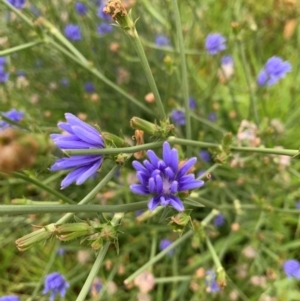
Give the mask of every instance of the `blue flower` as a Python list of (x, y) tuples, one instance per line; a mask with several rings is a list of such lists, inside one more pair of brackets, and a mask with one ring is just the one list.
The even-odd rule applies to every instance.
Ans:
[(300, 279), (300, 263), (299, 261), (294, 259), (289, 259), (291, 260), (286, 260), (283, 265), (283, 267), (285, 274), (289, 277), (293, 277), (297, 279)]
[(197, 159), (195, 157), (188, 160), (179, 168), (179, 163), (178, 152), (175, 148), (171, 149), (169, 142), (164, 142), (163, 147), (163, 159), (158, 158), (152, 150), (148, 150), (147, 153), (149, 160), (144, 160), (142, 165), (139, 161), (133, 161), (133, 166), (137, 171), (136, 175), (140, 183), (141, 184), (134, 184), (130, 186), (131, 191), (137, 194), (144, 195), (153, 195), (148, 204), (149, 210), (154, 210), (158, 205), (167, 206), (169, 205), (173, 207), (178, 211), (183, 211), (184, 207), (181, 200), (177, 195), (181, 192), (185, 192), (189, 190), (198, 188), (204, 185), (203, 181), (195, 179), (194, 174), (188, 174), (188, 172), (192, 166), (196, 163)]
[(182, 111), (177, 109), (173, 109), (170, 115), (172, 122), (173, 122), (177, 125), (185, 125), (186, 123), (185, 113)]
[(20, 301), (19, 297), (12, 295), (8, 296), (6, 296), (0, 297), (0, 301)]
[[(15, 110), (17, 109), (13, 109), (7, 112), (4, 112), (0, 113), (0, 115), (4, 116), (15, 122), (19, 122), (24, 116), (24, 112), (20, 111)], [(6, 128), (8, 128), (12, 126), (12, 125), (3, 120), (1, 120), (0, 123), (0, 131)]]
[(64, 276), (57, 272), (55, 272), (50, 274), (45, 277), (43, 294), (47, 294), (47, 293), (51, 292), (50, 301), (54, 300), (57, 294), (59, 294), (63, 298), (65, 297), (67, 288), (69, 288), (69, 283), (65, 280)]
[(194, 108), (195, 110), (197, 105), (195, 100), (195, 98), (194, 100), (191, 96), (189, 99), (189, 108), (193, 110)]
[(16, 8), (18, 9), (22, 9), (25, 5), (26, 0), (7, 0), (7, 2), (8, 2)]
[(219, 214), (215, 216), (214, 220), (214, 224), (216, 227), (220, 227), (224, 225), (225, 221), (225, 219), (224, 215), (220, 214)]
[(97, 31), (98, 35), (100, 35), (101, 36), (107, 34), (105, 33), (109, 33), (113, 31), (113, 26), (109, 24), (105, 23), (103, 23), (97, 26)]
[[(58, 134), (52, 134), (51, 138), (58, 147), (63, 150), (66, 149), (81, 149), (102, 148), (106, 147), (104, 141), (100, 133), (93, 127), (82, 121), (71, 113), (66, 113), (65, 116), (68, 123), (59, 122), (57, 126), (68, 133), (68, 135)], [(80, 185), (86, 181), (89, 177), (93, 176), (102, 165), (104, 157), (101, 155), (80, 155), (78, 156), (72, 156), (65, 158), (58, 159), (50, 168), (51, 171), (66, 170), (72, 170), (64, 179), (61, 184), (61, 189), (65, 188), (74, 182), (78, 185)]]
[(77, 25), (71, 24), (66, 25), (66, 26), (64, 30), (65, 36), (70, 40), (74, 41), (78, 41), (82, 39), (80, 27)]
[(223, 55), (225, 56), (222, 56), (221, 60), (221, 64), (224, 65), (233, 65), (234, 63), (232, 56), (228, 55)]
[(66, 251), (65, 248), (61, 247), (57, 250), (57, 255), (59, 256), (63, 256), (64, 255)]
[(91, 286), (90, 288), (90, 292), (93, 298), (97, 298), (97, 297), (103, 286), (102, 282), (101, 282), (100, 278), (96, 277), (93, 281)]
[(4, 68), (5, 67), (0, 65), (0, 83), (4, 83), (8, 81), (9, 75), (9, 73), (5, 72)]
[(103, 10), (106, 5), (105, 1), (104, 3), (102, 3), (98, 9), (97, 16), (104, 20), (110, 20), (110, 21), (112, 20), (110, 15), (107, 14), (103, 12)]
[(215, 34), (209, 34), (206, 39), (205, 43), (205, 47), (208, 53), (212, 55), (214, 55), (226, 49), (226, 44), (225, 46), (226, 39), (225, 37), (218, 33), (213, 33)]
[(208, 151), (204, 150), (202, 150), (199, 152), (199, 156), (202, 160), (203, 161), (209, 163), (211, 160), (211, 155)]
[[(168, 239), (163, 239), (160, 241), (159, 248), (162, 251), (172, 244), (172, 241)], [(174, 254), (175, 250), (176, 249), (173, 249), (171, 250), (167, 253), (170, 257), (171, 256)]]
[(208, 288), (209, 293), (215, 293), (220, 291), (220, 287), (216, 281), (216, 276), (215, 272), (211, 270), (207, 270), (206, 273), (205, 281)]
[(91, 82), (86, 82), (84, 86), (86, 92), (92, 94), (90, 93), (94, 93), (96, 89), (95, 88), (94, 84)]
[(264, 67), (259, 73), (258, 77), (257, 78), (257, 84), (260, 86), (270, 86), (276, 84), (280, 79), (285, 77), (286, 73), (290, 72), (292, 68), (291, 64), (287, 61), (283, 61), (280, 57), (274, 56), (267, 61)]
[(297, 202), (296, 203), (296, 209), (300, 209), (300, 201), (299, 201)]
[(87, 13), (88, 9), (86, 5), (84, 3), (80, 2), (76, 2), (75, 4), (75, 8), (76, 12), (80, 15), (85, 15)]
[(64, 87), (70, 86), (69, 85), (69, 79), (67, 78), (62, 78), (60, 81), (61, 85)]
[(163, 35), (156, 35), (155, 40), (155, 44), (160, 47), (169, 46), (170, 46), (170, 42), (169, 38)]
[(209, 112), (208, 119), (209, 121), (214, 122), (215, 122), (217, 118), (216, 113), (212, 112), (210, 114)]
[(0, 66), (4, 66), (6, 63), (6, 57), (4, 56), (0, 56)]

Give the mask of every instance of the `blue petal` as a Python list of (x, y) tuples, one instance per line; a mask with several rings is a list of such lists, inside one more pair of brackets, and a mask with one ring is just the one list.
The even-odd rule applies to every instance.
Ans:
[(149, 180), (149, 186), (148, 184), (149, 190), (150, 193), (155, 193), (156, 191), (156, 186), (154, 178), (151, 177)]
[(63, 158), (58, 160), (51, 166), (50, 170), (53, 171), (64, 170), (79, 167), (87, 165), (90, 165), (96, 161), (101, 163), (103, 159), (103, 157), (101, 156), (72, 156), (74, 157), (67, 158)]
[(152, 211), (161, 203), (159, 201), (160, 197), (154, 197), (149, 201), (148, 206), (149, 210)]
[(151, 163), (155, 166), (157, 166), (158, 162), (160, 159), (161, 158), (158, 158), (156, 154), (151, 150), (149, 150), (147, 151), (147, 155), (149, 158)]
[(75, 169), (68, 174), (61, 183), (61, 189), (63, 189), (70, 185), (74, 182), (76, 182), (77, 178), (82, 174), (83, 170), (86, 170), (86, 167), (82, 167)]
[(202, 187), (203, 186), (205, 182), (201, 180), (196, 180), (182, 184), (179, 185), (179, 189), (177, 190), (181, 191), (190, 190)]
[(58, 125), (59, 128), (67, 132), (68, 132), (68, 133), (73, 135), (74, 133), (71, 126), (67, 123), (63, 122), (59, 122)]
[(144, 160), (143, 163), (146, 168), (148, 171), (149, 172), (151, 172), (156, 169), (155, 168), (148, 160)]
[(141, 184), (133, 184), (129, 186), (131, 187), (130, 188), (132, 192), (137, 194), (144, 195), (150, 194), (149, 193), (149, 191), (147, 187)]
[(103, 161), (103, 158), (102, 158), (97, 162), (96, 162), (91, 166), (87, 169), (87, 167), (85, 167), (86, 169), (80, 176), (76, 181), (76, 185), (80, 185), (85, 182), (88, 178), (95, 174), (98, 169), (99, 169)]
[(149, 171), (138, 161), (134, 160), (132, 163), (132, 165), (137, 171), (141, 171), (145, 173), (145, 174), (149, 174)]
[(172, 167), (167, 167), (164, 171), (165, 175), (171, 180), (173, 180), (175, 176), (175, 174), (171, 168)]
[(179, 161), (178, 158), (178, 153), (177, 148), (176, 150), (175, 148), (171, 150), (170, 155), (170, 161), (169, 165), (172, 169), (174, 172), (175, 174), (178, 170)]
[(180, 169), (178, 173), (178, 177), (180, 177), (186, 174), (187, 171), (197, 162), (197, 158), (196, 157), (192, 157), (194, 158), (191, 158), (184, 163)]
[(165, 198), (165, 196), (160, 196), (160, 203), (162, 206), (166, 206), (169, 205), (169, 198)]
[(180, 212), (184, 210), (184, 208), (183, 204), (179, 198), (175, 196), (170, 196), (170, 205), (178, 211)]
[(95, 135), (99, 135), (99, 133), (95, 128), (84, 122), (78, 118), (74, 115), (70, 113), (65, 113), (65, 117), (68, 122), (72, 127), (73, 129), (73, 126), (79, 127), (85, 130), (86, 131), (90, 132), (90, 133)]
[(167, 164), (165, 165), (170, 165), (171, 156), (170, 155), (171, 150), (170, 145), (168, 142), (164, 142), (163, 147), (163, 161)]
[(178, 182), (177, 181), (173, 181), (171, 184), (170, 190), (172, 194), (176, 194), (178, 191)]
[(136, 174), (137, 177), (139, 181), (142, 185), (147, 185), (148, 183), (149, 177), (142, 172), (140, 171), (139, 170)]
[(61, 149), (89, 149), (93, 147), (91, 144), (81, 141), (69, 141), (62, 139), (55, 139), (54, 142), (55, 145)]
[(159, 194), (163, 192), (163, 181), (160, 175), (158, 175), (155, 177), (156, 187), (156, 192)]
[(89, 143), (93, 145), (98, 146), (104, 147), (104, 144), (102, 139), (100, 135), (100, 133), (95, 134), (95, 133), (88, 131), (81, 127), (77, 126), (72, 126), (72, 128), (74, 132), (75, 135), (83, 141)]

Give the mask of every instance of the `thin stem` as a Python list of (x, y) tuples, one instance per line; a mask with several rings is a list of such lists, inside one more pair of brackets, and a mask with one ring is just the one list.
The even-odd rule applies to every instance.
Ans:
[(240, 53), (241, 58), (247, 84), (250, 95), (250, 101), (251, 103), (249, 113), (249, 119), (252, 114), (251, 111), (253, 111), (255, 121), (257, 126), (259, 127), (259, 119), (256, 102), (256, 98), (251, 85), (251, 78), (249, 70), (247, 64), (244, 47), (243, 46), (240, 40), (237, 40), (238, 49)]
[(224, 269), (215, 250), (208, 236), (206, 236), (206, 243), (209, 250), (213, 259), (214, 263), (216, 266), (218, 272), (223, 271), (221, 270), (225, 270)]
[[(175, 21), (176, 27), (179, 46), (180, 52), (181, 72), (182, 78), (181, 77), (182, 83), (182, 90), (183, 94), (185, 111), (186, 127), (186, 135), (187, 139), (191, 139), (192, 137), (191, 120), (189, 102), (189, 90), (188, 83), (187, 66), (186, 61), (185, 48), (182, 31), (182, 27), (179, 9), (178, 6), (177, 0), (172, 0), (172, 5), (173, 3)], [(188, 157), (190, 156), (191, 148), (187, 148), (187, 153)]]
[(214, 123), (202, 117), (196, 115), (195, 113), (191, 112), (190, 116), (196, 120), (215, 130), (223, 134), (227, 133), (227, 131), (221, 128), (221, 127)]
[(42, 40), (37, 40), (32, 42), (31, 42), (17, 46), (4, 50), (0, 51), (0, 56), (4, 56), (9, 54), (24, 50), (25, 49), (30, 48), (45, 42)]
[(155, 100), (161, 120), (162, 120), (166, 119), (166, 115), (162, 101), (155, 81), (148, 62), (147, 57), (145, 54), (142, 44), (135, 26), (134, 27), (132, 31), (132, 34), (129, 34), (134, 44), (136, 50), (139, 57), (148, 82), (152, 92), (153, 92), (155, 99)]
[(108, 212), (132, 212), (143, 209), (146, 209), (148, 201), (142, 201), (142, 202), (120, 205), (79, 205), (81, 206), (75, 205), (0, 205), (0, 215), (4, 215), (9, 214), (11, 215), (28, 214), (57, 213), (64, 213), (68, 212), (72, 214), (75, 213), (85, 213)]
[[(93, 265), (89, 274), (76, 300), (77, 301), (84, 301), (90, 289), (92, 283), (102, 265), (103, 261), (105, 257), (111, 242), (107, 242), (98, 254), (96, 260)], [(124, 214), (122, 213), (116, 213), (114, 217), (111, 222), (113, 226), (118, 224), (121, 219), (123, 218)]]
[(162, 251), (155, 256), (153, 257), (145, 264), (137, 270), (124, 281), (125, 286), (126, 285), (130, 283), (132, 281), (141, 273), (150, 267), (166, 255), (173, 249), (184, 242), (186, 240), (194, 234), (194, 230), (190, 230), (187, 232)]
[(177, 275), (179, 276), (167, 277), (165, 277), (155, 278), (155, 283), (169, 283), (176, 282), (174, 283), (181, 281), (191, 281), (192, 277), (193, 276), (181, 276)]
[[(93, 149), (73, 149), (64, 150), (65, 154), (70, 155), (90, 155), (109, 154), (132, 153), (145, 150), (162, 147), (163, 141), (158, 142), (154, 142), (137, 146), (120, 148), (115, 148)], [(299, 155), (299, 150), (282, 149), (278, 149), (258, 147), (230, 147), (230, 151), (243, 152), (264, 153), (269, 154), (284, 155), (291, 156), (295, 156)], [(171, 144), (177, 144), (208, 148), (220, 148), (221, 146), (220, 144), (204, 142), (202, 141), (196, 141), (185, 139), (170, 137), (166, 140)]]
[(76, 202), (57, 191), (49, 186), (44, 184), (38, 180), (34, 178), (28, 176), (20, 172), (15, 172), (13, 173), (14, 177), (19, 178), (29, 183), (31, 183), (35, 185), (43, 190), (48, 192), (53, 195), (57, 197), (58, 199), (70, 204), (75, 204)]

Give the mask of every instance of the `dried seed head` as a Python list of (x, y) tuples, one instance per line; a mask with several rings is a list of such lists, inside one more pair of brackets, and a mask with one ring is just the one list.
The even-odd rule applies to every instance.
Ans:
[(127, 12), (122, 3), (120, 0), (109, 0), (103, 10), (104, 13), (110, 15), (115, 21), (119, 21), (119, 18), (125, 17), (127, 14)]

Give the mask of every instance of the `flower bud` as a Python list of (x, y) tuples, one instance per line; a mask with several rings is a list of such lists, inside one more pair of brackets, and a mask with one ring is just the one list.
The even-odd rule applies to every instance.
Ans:
[(159, 126), (156, 125), (138, 117), (133, 117), (130, 121), (130, 125), (133, 129), (140, 130), (141, 130), (151, 135), (153, 135), (159, 130)]
[(123, 139), (113, 134), (107, 132), (103, 132), (101, 133), (105, 141), (105, 143), (108, 147), (110, 145), (116, 147), (125, 147), (130, 145)]

